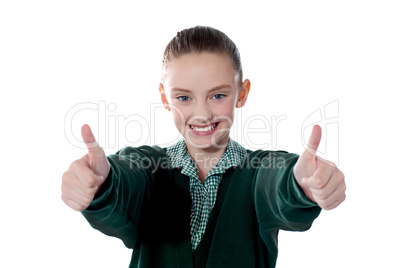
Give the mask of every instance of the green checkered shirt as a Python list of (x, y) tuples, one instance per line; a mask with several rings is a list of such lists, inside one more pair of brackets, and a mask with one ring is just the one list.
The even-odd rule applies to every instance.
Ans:
[(214, 206), (222, 176), (228, 168), (239, 165), (241, 161), (247, 154), (246, 149), (236, 142), (229, 138), (227, 149), (214, 167), (210, 170), (205, 179), (204, 184), (202, 184), (198, 176), (198, 169), (193, 159), (187, 150), (184, 138), (181, 140), (167, 148), (167, 155), (169, 156), (173, 168), (182, 167), (181, 173), (189, 176), (190, 192), (192, 200), (191, 218), (190, 222), (191, 228), (191, 236), (192, 250), (195, 250), (201, 240), (207, 225), (209, 215)]

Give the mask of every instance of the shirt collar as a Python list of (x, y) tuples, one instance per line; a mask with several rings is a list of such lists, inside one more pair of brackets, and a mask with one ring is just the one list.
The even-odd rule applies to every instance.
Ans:
[[(208, 176), (215, 174), (221, 174), (231, 167), (235, 167), (239, 165), (243, 159), (247, 154), (246, 149), (238, 143), (230, 138), (229, 137), (228, 145), (224, 153), (212, 170), (208, 174)], [(168, 147), (166, 151), (169, 158), (170, 158), (172, 167), (175, 168), (181, 167), (186, 171), (187, 175), (197, 175), (198, 173), (197, 168), (193, 160), (187, 150), (186, 144), (184, 139), (181, 140), (172, 145)]]

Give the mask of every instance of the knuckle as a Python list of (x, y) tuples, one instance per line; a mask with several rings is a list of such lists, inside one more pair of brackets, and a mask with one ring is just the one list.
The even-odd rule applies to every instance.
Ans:
[(95, 189), (93, 188), (86, 188), (85, 193), (87, 197), (88, 195), (88, 198), (93, 198), (93, 197), (95, 194)]
[(337, 169), (337, 166), (335, 162), (329, 161), (328, 162), (328, 163), (332, 169)]
[(317, 188), (322, 189), (324, 186), (324, 180), (322, 176), (320, 175), (319, 175), (315, 177), (314, 182), (317, 187)]
[(337, 165), (333, 162), (329, 160), (321, 158), (320, 157), (321, 162), (328, 166), (330, 168), (337, 168)]
[(68, 185), (62, 184), (61, 189), (61, 196), (63, 201), (66, 201), (67, 200), (72, 196), (71, 191), (71, 187)]
[(79, 170), (80, 165), (81, 161), (80, 160), (76, 160), (72, 162), (70, 166), (70, 170)]
[(342, 192), (345, 193), (347, 188), (345, 183), (344, 185), (343, 183), (342, 188)]
[(83, 204), (76, 201), (74, 201), (69, 204), (67, 205), (69, 206), (76, 211), (80, 212), (84, 210), (85, 208)]
[(324, 163), (326, 164), (327, 168), (334, 169), (335, 168), (335, 164), (332, 162), (328, 160), (325, 160)]
[(68, 171), (63, 174), (62, 179), (61, 188), (62, 192), (67, 192), (69, 188), (73, 187), (74, 184), (73, 179), (74, 177)]
[(343, 194), (342, 199), (341, 197), (341, 202), (344, 202), (346, 199), (346, 194)]
[(92, 173), (90, 176), (89, 174), (86, 178), (86, 182), (89, 187), (97, 186), (96, 185), (96, 180), (94, 176), (93, 175)]
[(319, 204), (321, 208), (325, 209), (323, 210), (328, 210), (330, 204), (329, 204), (327, 200), (321, 200)]
[(61, 187), (61, 196), (63, 199), (63, 195), (64, 196), (66, 192), (66, 188), (65, 184), (62, 184)]
[(82, 203), (81, 206), (82, 210), (83, 210), (89, 207), (92, 201), (91, 199), (87, 198), (85, 198)]
[(66, 204), (67, 204), (67, 200), (64, 193), (62, 193), (61, 196), (61, 200)]
[(85, 197), (81, 200), (81, 204), (83, 208), (84, 209), (85, 209), (89, 207), (93, 200), (94, 195), (93, 197), (93, 195)]
[(327, 196), (325, 192), (326, 191), (320, 191), (316, 194), (317, 196), (320, 200), (325, 200), (325, 199)]
[(344, 181), (345, 181), (345, 176), (343, 172), (338, 169), (337, 168), (335, 175), (336, 173), (337, 178), (339, 178), (339, 180)]
[(65, 171), (62, 176), (62, 183), (63, 183), (67, 181), (68, 181), (68, 180), (70, 176), (70, 175), (69, 171)]

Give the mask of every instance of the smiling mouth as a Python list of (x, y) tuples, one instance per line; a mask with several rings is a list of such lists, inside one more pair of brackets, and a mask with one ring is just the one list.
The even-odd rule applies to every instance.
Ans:
[(194, 125), (189, 124), (189, 126), (192, 130), (200, 132), (208, 132), (213, 130), (218, 126), (219, 122), (217, 122), (206, 126)]

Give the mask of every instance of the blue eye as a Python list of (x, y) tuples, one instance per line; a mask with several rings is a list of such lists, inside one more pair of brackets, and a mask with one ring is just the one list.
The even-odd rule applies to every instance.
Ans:
[(179, 96), (178, 99), (182, 101), (188, 101), (189, 99), (189, 97), (185, 96)]
[(212, 97), (218, 100), (223, 98), (225, 95), (223, 94), (216, 94)]

